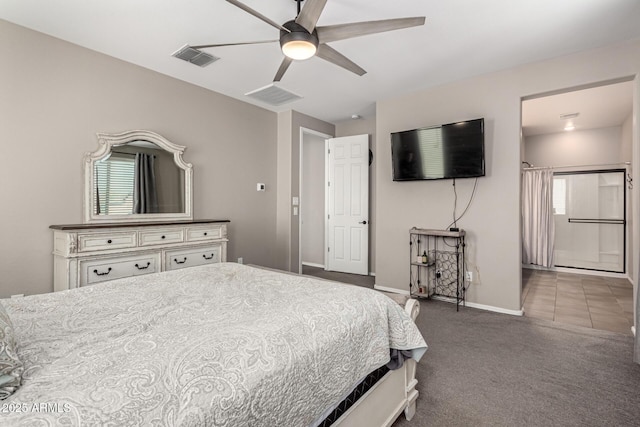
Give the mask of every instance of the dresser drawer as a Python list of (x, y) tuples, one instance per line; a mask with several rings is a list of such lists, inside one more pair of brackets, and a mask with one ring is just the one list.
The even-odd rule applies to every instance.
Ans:
[(210, 226), (190, 227), (186, 228), (186, 240), (191, 242), (198, 241), (205, 241), (214, 239), (218, 239), (223, 237), (223, 226), (219, 225), (208, 225)]
[(160, 270), (160, 253), (155, 254), (137, 255), (123, 257), (86, 260), (80, 261), (79, 265), (80, 273), (80, 286), (84, 286), (111, 280), (127, 277), (159, 272)]
[(131, 231), (129, 232), (95, 233), (87, 234), (78, 233), (78, 252), (84, 252), (105, 250), (114, 249), (131, 248), (136, 246), (136, 231)]
[(193, 248), (171, 251), (167, 251), (165, 254), (165, 270), (172, 270), (220, 262), (221, 256), (221, 245), (219, 244), (207, 246), (208, 247)]
[(139, 232), (139, 246), (146, 246), (176, 243), (180, 243), (184, 241), (184, 229), (167, 229), (165, 230), (148, 230)]

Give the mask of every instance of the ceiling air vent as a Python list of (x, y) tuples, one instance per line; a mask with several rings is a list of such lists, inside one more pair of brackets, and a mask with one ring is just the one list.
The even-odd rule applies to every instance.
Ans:
[(571, 113), (564, 113), (559, 116), (560, 118), (560, 120), (566, 120), (576, 118), (581, 114), (578, 112), (573, 112)]
[(273, 83), (266, 86), (247, 93), (245, 95), (273, 106), (278, 106), (303, 98), (298, 95), (278, 87)]
[(191, 47), (186, 45), (171, 55), (175, 57), (194, 64), (201, 67), (204, 67), (219, 59), (219, 58)]

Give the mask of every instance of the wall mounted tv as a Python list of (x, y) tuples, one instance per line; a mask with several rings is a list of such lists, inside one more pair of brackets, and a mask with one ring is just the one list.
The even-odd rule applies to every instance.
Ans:
[(393, 181), (426, 180), (479, 177), (485, 175), (484, 147), (484, 118), (393, 133), (391, 137), (393, 176)]

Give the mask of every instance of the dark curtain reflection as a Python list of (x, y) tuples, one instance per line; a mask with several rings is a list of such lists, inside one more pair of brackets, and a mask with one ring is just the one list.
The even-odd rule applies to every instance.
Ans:
[(134, 189), (134, 208), (133, 212), (137, 214), (148, 213), (159, 213), (154, 164), (154, 156), (149, 154), (140, 153), (136, 153), (135, 162)]

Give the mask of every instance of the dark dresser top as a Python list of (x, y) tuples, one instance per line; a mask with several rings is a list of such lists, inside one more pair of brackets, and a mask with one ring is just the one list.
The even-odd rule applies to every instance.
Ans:
[(143, 222), (124, 222), (120, 223), (116, 222), (108, 223), (86, 224), (73, 224), (51, 225), (49, 227), (50, 229), (59, 230), (75, 230), (90, 229), (111, 228), (134, 227), (157, 226), (182, 225), (192, 225), (214, 223), (227, 223), (231, 220), (221, 219), (204, 219), (200, 220), (174, 221)]

